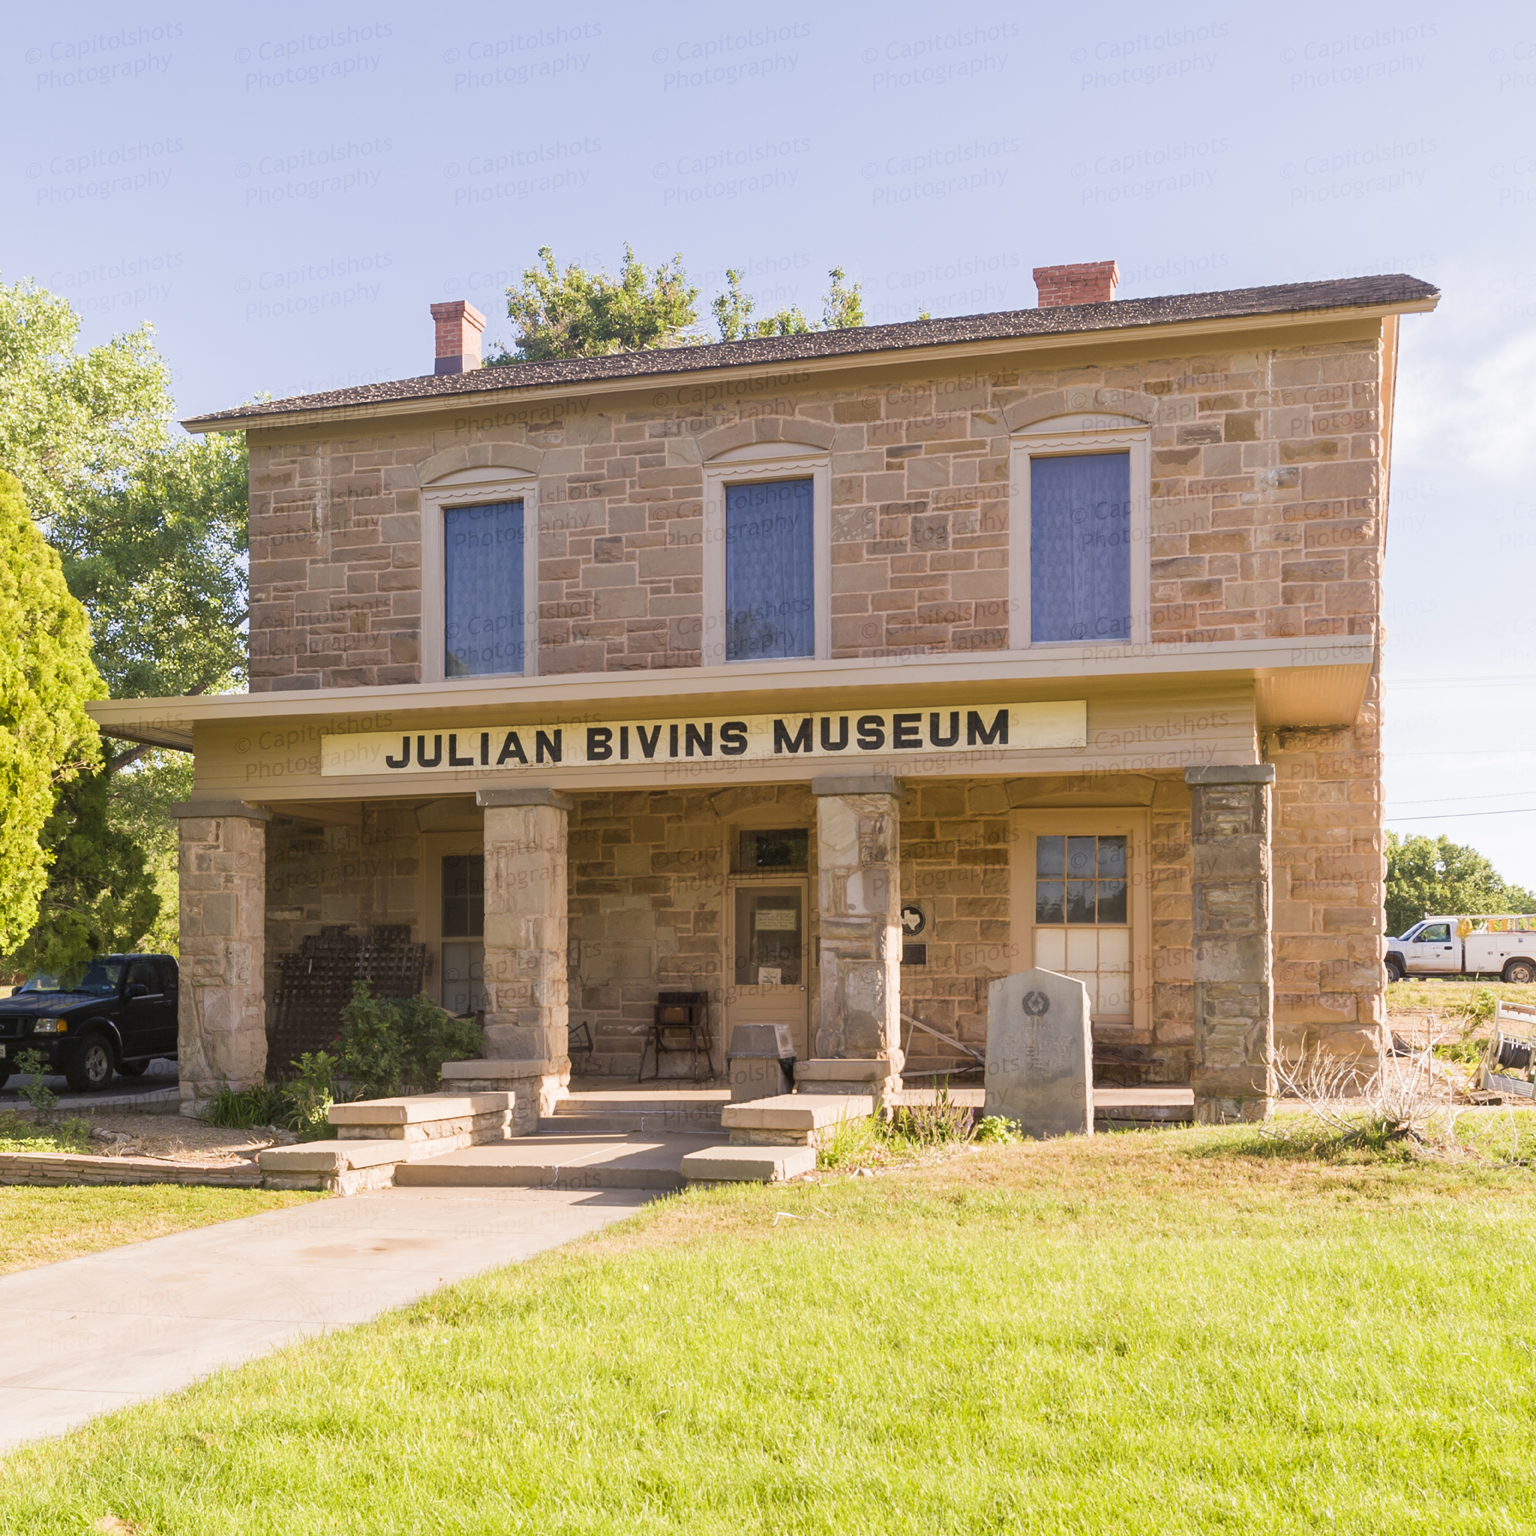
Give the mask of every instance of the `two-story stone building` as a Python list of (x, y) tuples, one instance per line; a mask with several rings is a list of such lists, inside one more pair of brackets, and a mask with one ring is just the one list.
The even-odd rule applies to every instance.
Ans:
[(1092, 994), (1097, 1067), (1107, 1082), (1192, 1083), (1203, 1119), (1263, 1113), (1272, 1090), (1272, 1046), (1373, 1056), (1382, 1041), (1381, 593), (1399, 315), (1435, 307), (1433, 287), (1403, 275), (1116, 302), (1114, 263), (1040, 270), (1036, 310), (505, 367), (479, 367), (480, 317), (466, 304), (437, 305), (435, 374), (245, 407), (187, 422), (191, 431), (245, 431), (250, 446), (251, 693), (94, 706), (111, 734), (196, 752), (196, 798), (181, 810), (183, 1095), (260, 1077), (277, 989), (323, 929), (389, 930), (425, 947), (425, 986), (454, 1009), (483, 1008), (492, 1055), (530, 1104), (556, 1096), (568, 1071), (567, 1026), (584, 1025), (594, 1069), (633, 1074), (659, 991), (707, 992), (721, 1038), (743, 1021), (789, 1022), (801, 1056), (875, 1058), (910, 1073), (964, 1064), (984, 1046), (988, 981), (1036, 963), (1082, 977)]

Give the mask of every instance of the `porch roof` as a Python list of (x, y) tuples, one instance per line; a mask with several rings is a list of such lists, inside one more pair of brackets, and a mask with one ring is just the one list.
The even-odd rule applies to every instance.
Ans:
[(465, 679), (429, 684), (93, 701), (86, 708), (105, 733), (119, 739), (191, 752), (196, 725), (293, 722), (315, 731), (335, 728), (335, 721), (388, 714), (388, 728), (416, 729), (482, 718), (489, 709), (511, 724), (548, 718), (551, 711), (602, 711), (602, 717), (644, 719), (666, 711), (700, 714), (791, 709), (815, 712), (847, 708), (872, 695), (897, 693), (915, 707), (943, 703), (960, 687), (979, 702), (1062, 698), (1122, 689), (1127, 685), (1252, 684), (1259, 727), (1347, 726), (1357, 717), (1376, 655), (1371, 636), (1110, 647), (1094, 646), (816, 662), (780, 661), (643, 671)]

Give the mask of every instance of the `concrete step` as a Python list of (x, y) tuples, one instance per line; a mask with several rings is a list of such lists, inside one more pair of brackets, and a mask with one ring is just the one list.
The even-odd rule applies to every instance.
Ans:
[(649, 1109), (642, 1112), (627, 1113), (581, 1113), (558, 1112), (554, 1116), (538, 1118), (537, 1130), (541, 1134), (572, 1134), (595, 1135), (630, 1134), (663, 1135), (678, 1134), (721, 1138), (721, 1119), (718, 1111), (701, 1114), (674, 1113)]
[(687, 1181), (681, 1169), (684, 1156), (712, 1144), (697, 1136), (611, 1135), (607, 1136), (545, 1134), (468, 1148), (440, 1157), (398, 1166), (395, 1184), (406, 1187), (518, 1187), (569, 1190), (639, 1189), (663, 1191), (682, 1189)]

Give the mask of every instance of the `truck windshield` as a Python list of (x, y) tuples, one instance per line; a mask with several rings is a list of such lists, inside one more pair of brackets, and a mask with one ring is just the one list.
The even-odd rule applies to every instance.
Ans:
[(114, 995), (117, 991), (123, 968), (123, 961), (98, 961), (92, 961), (78, 981), (60, 974), (38, 973), (28, 978), (17, 991), (24, 992), (80, 993), (99, 996)]

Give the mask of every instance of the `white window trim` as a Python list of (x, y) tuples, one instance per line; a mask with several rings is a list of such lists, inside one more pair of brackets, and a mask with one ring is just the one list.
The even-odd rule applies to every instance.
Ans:
[(826, 660), (831, 659), (830, 454), (825, 450), (789, 443), (758, 443), (732, 449), (708, 461), (704, 466), (702, 666), (726, 666), (725, 615), (726, 611), (725, 506), (727, 486), (808, 477), (813, 481), (813, 584), (814, 657), (805, 659)]
[[(421, 674), (423, 683), (451, 687), (457, 684), (483, 685), (489, 676), (530, 677), (538, 676), (539, 519), (537, 475), (493, 467), (461, 469), (424, 488), (421, 494), (422, 546), (422, 623)], [(524, 556), (523, 585), (525, 664), (521, 673), (491, 674), (462, 678), (446, 678), (444, 653), (445, 599), (444, 513), (449, 509), (521, 499), (524, 507)]]
[(1178, 973), (1171, 969), (1167, 977), (1159, 975), (1159, 962), (1167, 952), (1155, 952), (1152, 946), (1150, 813), (1144, 809), (1029, 809), (1013, 811), (1010, 848), (1011, 931), (1015, 970), (1034, 967), (1036, 835), (1125, 835), (1131, 840), (1128, 906), (1132, 961), (1132, 1010), (1130, 1020), (1113, 1019), (1101, 1021), (1108, 1028), (1133, 1030), (1150, 1039), (1154, 988), (1158, 980), (1178, 980)]
[[(1055, 417), (1032, 425), (1012, 435), (1010, 471), (1010, 648), (1018, 650), (1090, 645), (1117, 646), (1150, 644), (1150, 606), (1150, 426), (1125, 418), (1096, 414)], [(1036, 456), (1060, 456), (1129, 451), (1130, 491), (1130, 582), (1131, 628), (1129, 640), (1037, 642), (1031, 640), (1031, 459)]]

